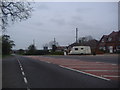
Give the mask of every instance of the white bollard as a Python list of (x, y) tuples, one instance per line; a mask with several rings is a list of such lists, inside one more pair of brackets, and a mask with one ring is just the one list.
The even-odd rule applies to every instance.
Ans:
[(65, 57), (67, 55), (65, 51), (64, 52)]

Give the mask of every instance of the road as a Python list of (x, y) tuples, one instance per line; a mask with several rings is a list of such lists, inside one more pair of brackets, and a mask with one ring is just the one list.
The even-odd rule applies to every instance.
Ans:
[(20, 56), (13, 56), (15, 57), (11, 57), (4, 59), (3, 58), (2, 64), (3, 70), (2, 74), (3, 78), (2, 82), (3, 88), (29, 88), (27, 89), (36, 88), (118, 88), (118, 82), (114, 81), (109, 81), (94, 77), (77, 72), (66, 69), (59, 66), (59, 65), (48, 63), (34, 59), (29, 58)]

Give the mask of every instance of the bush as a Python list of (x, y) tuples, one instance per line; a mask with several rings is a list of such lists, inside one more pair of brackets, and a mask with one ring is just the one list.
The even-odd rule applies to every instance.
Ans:
[(24, 55), (48, 55), (49, 53), (49, 51), (47, 50), (37, 50), (33, 53), (30, 53), (28, 52)]
[(119, 50), (115, 53), (120, 54), (120, 50)]
[(47, 50), (37, 50), (35, 53), (35, 55), (48, 55), (49, 53), (49, 51)]
[(51, 52), (50, 55), (64, 55), (64, 52), (60, 51), (55, 51), (57, 52)]

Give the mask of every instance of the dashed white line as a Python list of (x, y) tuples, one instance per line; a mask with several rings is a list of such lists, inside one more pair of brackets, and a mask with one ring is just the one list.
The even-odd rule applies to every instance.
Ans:
[(21, 71), (23, 71), (23, 68), (21, 68)]
[(22, 72), (22, 75), (25, 76), (25, 74), (26, 73)]
[(60, 67), (70, 70), (74, 71), (88, 75), (98, 78), (109, 81), (111, 80), (109, 79), (95, 75), (81, 71), (67, 67), (59, 65)]
[(24, 80), (27, 85), (28, 82), (26, 78), (25, 76), (24, 79)]
[(28, 88), (28, 82), (24, 71), (21, 63), (19, 59), (17, 59), (17, 60), (19, 64), (19, 66), (21, 70), (21, 72), (23, 76), (24, 81), (27, 86), (27, 88), (26, 86), (27, 90), (30, 90), (30, 88)]

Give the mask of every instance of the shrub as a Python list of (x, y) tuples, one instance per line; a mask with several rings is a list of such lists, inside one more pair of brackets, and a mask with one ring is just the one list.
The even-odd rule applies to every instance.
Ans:
[(64, 52), (60, 51), (55, 51), (57, 52), (51, 52), (50, 55), (64, 55)]

